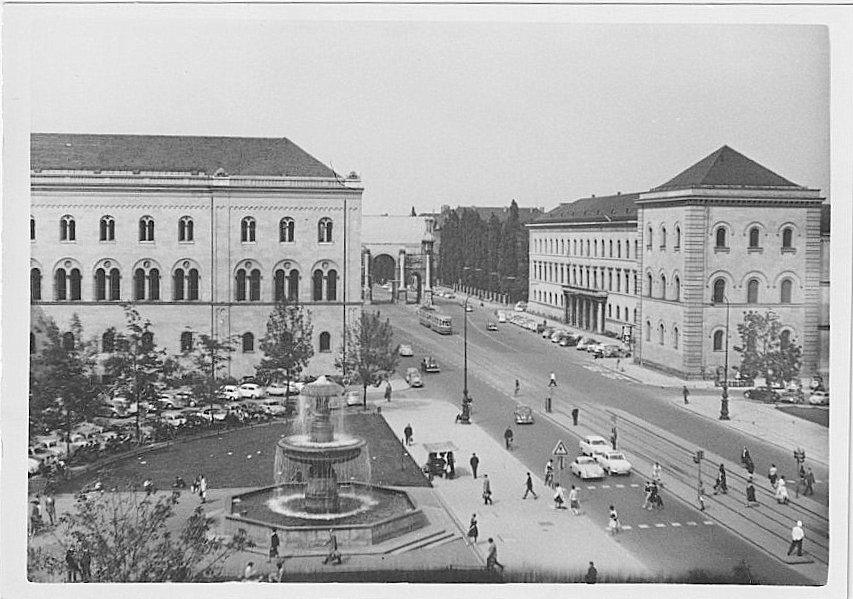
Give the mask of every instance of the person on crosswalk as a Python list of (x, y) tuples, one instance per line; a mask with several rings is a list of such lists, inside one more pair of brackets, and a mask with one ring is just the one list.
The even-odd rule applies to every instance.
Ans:
[(572, 484), (569, 494), (569, 500), (570, 508), (572, 512), (575, 516), (579, 515), (579, 490)]
[(614, 506), (610, 504), (609, 509), (609, 517), (608, 528), (611, 535), (615, 534), (623, 529), (617, 513)]
[(533, 495), (534, 499), (538, 499), (538, 496), (533, 489), (533, 483), (531, 473), (528, 472), (526, 477), (525, 486), (525, 492), (522, 499), (526, 499), (529, 493)]
[(555, 493), (553, 497), (555, 505), (555, 509), (566, 509), (565, 502), (565, 497), (563, 487), (557, 482), (555, 489)]
[(545, 472), (544, 479), (545, 485), (552, 489), (554, 488), (554, 471), (553, 460), (549, 458), (546, 464), (545, 468)]
[(755, 487), (753, 483), (752, 477), (750, 476), (747, 481), (747, 484), (745, 492), (746, 494), (746, 507), (748, 508), (760, 505), (756, 498)]

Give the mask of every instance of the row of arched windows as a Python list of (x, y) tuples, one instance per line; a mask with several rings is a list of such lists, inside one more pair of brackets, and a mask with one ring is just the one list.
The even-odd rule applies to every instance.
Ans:
[(567, 256), (622, 258), (631, 259), (631, 245), (633, 240), (634, 255), (637, 256), (638, 243), (637, 239), (608, 239), (563, 239), (551, 238), (545, 239), (539, 238), (533, 240), (534, 253)]
[[(730, 302), (730, 298), (727, 295), (727, 280), (721, 277), (717, 277), (713, 282), (712, 287), (712, 303), (723, 303)], [(760, 281), (756, 278), (752, 278), (747, 282), (746, 289), (746, 303), (771, 303), (769, 299), (760, 297)], [(793, 281), (789, 278), (783, 278), (779, 284), (779, 288), (778, 303), (784, 304), (788, 304), (792, 303), (793, 289)]]
[[(679, 337), (679, 329), (677, 325), (672, 326), (668, 334), (665, 326), (663, 322), (659, 322), (657, 326), (656, 335), (656, 342), (662, 346), (668, 345), (674, 349), (678, 349), (680, 340)], [(651, 343), (653, 334), (651, 321), (647, 320), (645, 324), (645, 341)]]
[[(143, 242), (155, 242), (155, 220), (150, 216), (144, 216), (139, 219), (138, 226), (138, 241)], [(65, 215), (60, 218), (59, 240), (66, 242), (76, 241), (76, 219), (70, 215)], [(99, 220), (99, 240), (106, 242), (115, 241), (116, 229), (116, 222), (114, 217), (106, 215)], [(295, 219), (288, 217), (283, 217), (279, 222), (279, 242), (288, 243), (295, 241), (296, 231)], [(178, 221), (178, 242), (194, 242), (194, 222), (191, 216), (183, 216)], [(244, 217), (240, 223), (241, 242), (248, 243), (256, 243), (256, 235), (257, 224), (254, 217)], [(319, 220), (317, 226), (317, 243), (333, 243), (333, 223), (330, 218), (324, 217)], [(36, 218), (30, 217), (30, 240), (36, 240)]]
[[(668, 244), (667, 227), (661, 223), (656, 230), (653, 225), (649, 225), (646, 230), (646, 241), (645, 246), (648, 251), (652, 251), (657, 237), (659, 250), (663, 251), (667, 249)], [(763, 225), (757, 224), (750, 224), (744, 231), (747, 241), (747, 251), (759, 251), (763, 249), (762, 239), (766, 236)], [(714, 250), (730, 250), (731, 231), (729, 225), (718, 223), (713, 228)], [(779, 232), (781, 239), (781, 248), (783, 252), (794, 251), (794, 229), (792, 225), (784, 225)], [(676, 224), (674, 228), (673, 250), (677, 251), (681, 248), (682, 237), (680, 225)]]

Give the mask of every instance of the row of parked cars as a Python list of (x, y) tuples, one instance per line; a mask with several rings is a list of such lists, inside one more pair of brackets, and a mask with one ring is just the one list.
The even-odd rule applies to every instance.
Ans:
[(576, 476), (584, 480), (589, 479), (603, 478), (608, 475), (630, 475), (633, 467), (622, 451), (613, 450), (607, 440), (597, 435), (587, 435), (580, 440), (579, 447), (581, 454), (570, 464), (570, 471)]

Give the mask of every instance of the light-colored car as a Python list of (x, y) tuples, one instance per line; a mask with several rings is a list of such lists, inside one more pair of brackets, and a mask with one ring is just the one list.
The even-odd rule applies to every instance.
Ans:
[(411, 345), (407, 344), (401, 344), (398, 352), (401, 357), (413, 357), (414, 353)]
[(606, 474), (603, 468), (596, 462), (594, 458), (585, 456), (578, 456), (570, 465), (570, 470), (572, 474), (584, 480), (591, 479), (604, 478)]
[(496, 331), (498, 330), (498, 326), (495, 322), (491, 320), (487, 322), (487, 330), (490, 331)]
[(161, 420), (165, 423), (174, 427), (180, 426), (186, 424), (186, 417), (179, 412), (164, 412), (161, 416)]
[(598, 435), (587, 435), (580, 440), (579, 445), (581, 453), (588, 456), (593, 456), (602, 454), (609, 450), (610, 446), (606, 439)]
[(275, 417), (288, 415), (288, 408), (277, 399), (270, 398), (263, 401), (261, 405), (265, 408), (268, 413)]
[(583, 351), (589, 351), (589, 347), (597, 343), (594, 339), (587, 337), (582, 337), (575, 346), (576, 350)]
[(474, 311), (474, 307), (472, 304), (468, 303), (466, 303), (465, 306), (465, 311), (468, 312), (472, 312)]
[(210, 422), (211, 421), (224, 421), (227, 415), (227, 411), (221, 408), (217, 407), (207, 407), (199, 411), (199, 415)]
[(353, 390), (345, 391), (345, 398), (344, 402), (346, 406), (350, 407), (363, 405), (363, 398), (362, 393), (357, 390)]
[(440, 368), (436, 360), (431, 356), (427, 356), (422, 359), (421, 365), (421, 370), (426, 373), (436, 373), (440, 372)]
[(270, 396), (286, 396), (288, 391), (287, 383), (274, 382), (267, 386), (266, 392)]
[(529, 406), (525, 405), (519, 405), (514, 411), (514, 417), (516, 424), (534, 424), (534, 419), (533, 410)]
[(243, 383), (239, 388), (239, 398), (256, 399), (261, 399), (264, 395), (264, 391), (262, 387), (254, 383)]
[(829, 393), (826, 391), (816, 391), (810, 395), (808, 400), (809, 404), (816, 405), (829, 405)]
[(624, 474), (627, 475), (631, 473), (632, 465), (621, 451), (609, 450), (601, 454), (595, 455), (594, 458), (607, 474), (616, 475)]
[(506, 323), (507, 321), (507, 316), (505, 312), (503, 311), (498, 311), (496, 315), (497, 315), (497, 319), (499, 323)]
[(225, 385), (219, 390), (218, 396), (230, 401), (234, 401), (238, 400), (242, 397), (240, 393), (240, 389), (235, 385)]
[(554, 327), (547, 326), (543, 329), (542, 334), (542, 338), (545, 339), (551, 339), (552, 335), (554, 334), (556, 330)]
[(523, 301), (520, 301), (515, 304), (514, 309), (515, 311), (520, 312), (525, 312), (527, 309), (527, 303)]
[(423, 381), (420, 373), (417, 368), (408, 368), (406, 372), (405, 379), (410, 387), (423, 387)]

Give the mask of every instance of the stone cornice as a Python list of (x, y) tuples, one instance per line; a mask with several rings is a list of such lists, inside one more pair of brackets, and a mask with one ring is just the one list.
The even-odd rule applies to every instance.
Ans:
[(630, 220), (606, 221), (585, 221), (581, 222), (571, 221), (561, 221), (539, 222), (528, 223), (524, 226), (530, 229), (548, 229), (581, 228), (594, 228), (596, 227), (609, 229), (614, 228), (629, 228), (636, 227), (637, 221), (635, 218)]
[(768, 207), (776, 206), (780, 207), (809, 206), (822, 203), (826, 198), (820, 196), (819, 190), (802, 188), (786, 189), (738, 188), (727, 187), (712, 188), (702, 188), (685, 189), (641, 193), (635, 203), (640, 207), (649, 207), (656, 204), (677, 205), (697, 204), (702, 205), (712, 204), (719, 205), (742, 205)]

